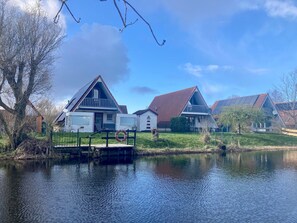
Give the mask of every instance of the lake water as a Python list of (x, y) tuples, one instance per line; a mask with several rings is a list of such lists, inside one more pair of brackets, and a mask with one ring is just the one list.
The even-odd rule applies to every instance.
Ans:
[(285, 152), (256, 152), (222, 155), (216, 154), (166, 156), (140, 158), (129, 163), (108, 165), (97, 162), (82, 163), (76, 162), (26, 162), (22, 163), (0, 162), (0, 222), (283, 222), (297, 222), (297, 151)]

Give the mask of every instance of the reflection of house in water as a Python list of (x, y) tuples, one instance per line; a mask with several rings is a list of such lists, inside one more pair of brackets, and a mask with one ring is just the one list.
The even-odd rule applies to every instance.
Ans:
[(242, 174), (260, 174), (264, 170), (268, 172), (273, 171), (278, 168), (283, 166), (283, 151), (276, 151), (272, 152), (262, 152), (240, 153), (229, 153), (226, 157), (222, 157), (218, 158), (216, 163), (219, 168), (226, 170), (232, 175), (244, 176)]
[(192, 179), (190, 178), (198, 179), (204, 177), (209, 171), (213, 167), (215, 160), (215, 156), (208, 154), (201, 154), (197, 155), (189, 155), (169, 156), (171, 157), (152, 159), (155, 164), (154, 169), (157, 175), (170, 177), (174, 179)]
[(286, 167), (286, 165), (291, 166), (297, 168), (297, 151), (284, 151), (283, 154), (283, 162)]

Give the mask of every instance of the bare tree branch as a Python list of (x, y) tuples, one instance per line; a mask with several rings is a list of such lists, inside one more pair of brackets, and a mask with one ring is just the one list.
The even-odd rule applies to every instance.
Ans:
[(60, 14), (64, 6), (65, 6), (68, 11), (76, 23), (80, 23), (81, 18), (76, 19), (74, 15), (68, 6), (66, 2), (68, 0), (60, 0), (61, 2), (61, 6), (56, 15), (54, 18), (54, 22), (57, 23), (58, 23), (60, 16)]
[[(159, 46), (163, 46), (165, 44), (166, 40), (164, 40), (161, 42), (158, 40), (155, 34), (153, 29), (150, 24), (138, 11), (135, 7), (126, 0), (113, 0), (113, 3), (117, 11), (123, 25), (123, 28), (120, 29), (121, 32), (127, 27), (134, 24), (139, 20), (137, 19), (133, 22), (131, 22), (127, 23), (127, 17), (128, 7), (137, 14), (138, 17), (148, 26), (149, 30), (155, 41)], [(61, 6), (56, 15), (54, 18), (54, 22), (56, 23), (59, 21), (59, 17), (62, 10), (64, 6), (65, 6), (70, 14), (74, 20), (78, 23), (80, 22), (80, 18), (77, 20), (74, 16), (71, 10), (68, 6), (66, 2), (68, 0), (60, 0), (61, 2)], [(122, 1), (124, 5), (125, 9), (124, 8), (124, 13), (121, 11), (117, 2), (118, 1)], [(108, 1), (106, 0), (99, 0), (102, 1)]]
[(125, 3), (126, 4), (142, 19), (147, 25), (148, 26), (153, 37), (156, 42), (159, 46), (163, 46), (165, 44), (166, 40), (164, 40), (161, 42), (158, 41), (151, 26), (149, 22), (145, 19), (144, 18), (130, 3), (125, 0), (123, 0)]

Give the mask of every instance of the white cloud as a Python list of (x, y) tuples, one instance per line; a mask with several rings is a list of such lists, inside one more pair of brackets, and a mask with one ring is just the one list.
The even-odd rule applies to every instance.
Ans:
[(202, 76), (201, 71), (202, 73), (202, 69), (201, 66), (197, 65), (194, 65), (190, 63), (187, 63), (183, 65), (182, 68), (188, 73), (195, 76), (200, 77)]
[(227, 65), (221, 66), (213, 64), (207, 65), (206, 66), (200, 65), (193, 65), (193, 64), (189, 62), (179, 67), (188, 73), (197, 77), (202, 77), (203, 75), (203, 73), (215, 72), (220, 71), (232, 70), (234, 68), (231, 66)]
[(101, 75), (105, 81), (109, 86), (127, 78), (129, 73), (128, 64), (129, 60), (127, 54), (127, 50), (122, 40), (121, 35), (116, 28), (97, 24), (93, 24), (91, 25), (83, 25), (79, 33), (74, 36), (64, 43), (61, 48), (59, 58), (56, 64), (56, 67), (54, 79), (54, 86), (55, 96), (62, 97), (70, 94), (72, 95), (84, 85), (95, 78), (97, 75)]
[(246, 70), (250, 73), (254, 74), (259, 75), (267, 74), (269, 71), (269, 69), (267, 68), (247, 68)]
[(273, 17), (277, 17), (292, 18), (296, 18), (297, 16), (297, 8), (293, 1), (288, 1), (270, 0), (267, 0), (265, 3), (265, 8), (268, 14)]
[(219, 69), (220, 67), (217, 65), (208, 65), (207, 67), (206, 65), (206, 70), (209, 71), (215, 71)]

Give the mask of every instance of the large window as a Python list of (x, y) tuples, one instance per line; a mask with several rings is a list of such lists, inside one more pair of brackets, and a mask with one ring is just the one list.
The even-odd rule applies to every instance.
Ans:
[(89, 125), (90, 123), (90, 117), (88, 116), (71, 116), (71, 124), (74, 125)]
[(132, 117), (120, 117), (120, 125), (123, 126), (128, 126), (132, 127), (136, 126), (136, 118)]

